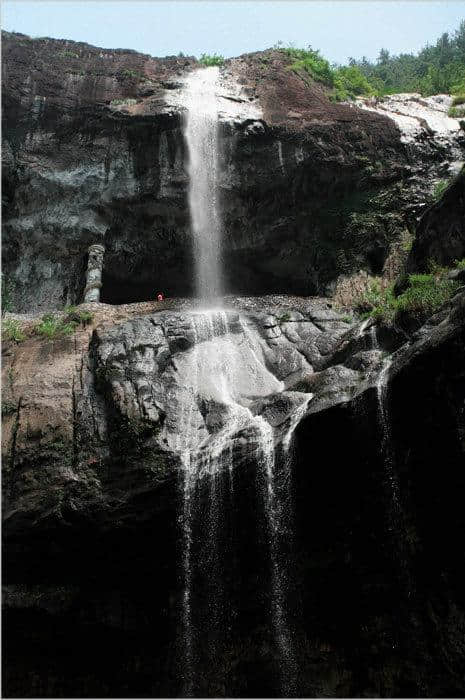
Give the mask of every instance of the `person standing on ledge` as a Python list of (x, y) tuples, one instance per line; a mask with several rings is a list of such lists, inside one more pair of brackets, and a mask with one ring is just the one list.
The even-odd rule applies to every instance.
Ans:
[(164, 297), (163, 293), (159, 292), (157, 295), (157, 301), (163, 301), (164, 299)]

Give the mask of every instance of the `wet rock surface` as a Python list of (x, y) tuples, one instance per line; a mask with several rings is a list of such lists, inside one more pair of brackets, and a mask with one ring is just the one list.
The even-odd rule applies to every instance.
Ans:
[[(89, 303), (95, 314), (93, 327), (54, 343), (32, 338), (17, 347), (5, 342), (3, 400), (15, 408), (4, 416), (6, 611), (9, 655), (6, 670), (10, 696), (127, 695), (176, 696), (180, 688), (176, 662), (179, 580), (178, 488), (183, 434), (192, 434), (196, 450), (204, 437), (222, 434), (227, 406), (208, 389), (208, 371), (199, 383), (190, 376), (188, 358), (212, 341), (208, 326), (193, 323), (189, 301), (116, 307)], [(461, 292), (393, 355), (389, 374), (388, 397), (395, 490), (380, 449), (382, 442), (377, 385), (386, 358), (369, 324), (346, 323), (325, 299), (283, 297), (229, 298), (228, 311), (218, 320), (243, 362), (249, 348), (262, 355), (258, 365), (263, 383), (241, 389), (237, 398), (253, 416), (264, 416), (280, 441), (293, 414), (311, 397), (298, 425), (293, 452), (296, 546), (292, 561), (299, 667), (299, 694), (446, 696), (462, 689), (463, 571), (455, 551), (463, 524), (463, 395), (464, 298)], [(254, 603), (267, 567), (250, 536), (260, 509), (253, 505), (256, 446), (252, 421), (229, 434), (235, 457), (235, 505), (225, 513), (225, 533), (234, 528), (242, 551), (240, 562), (253, 572), (246, 598), (236, 579), (226, 579), (232, 597), (250, 601), (250, 611), (242, 610), (231, 632), (230, 645), (205, 672), (204, 695), (277, 695), (276, 660), (265, 622)], [(172, 419), (181, 402), (194, 396), (189, 386), (197, 389), (181, 429)], [(65, 640), (66, 659), (51, 652), (57, 636)], [(442, 464), (448, 478), (438, 478), (434, 465)]]
[[(6, 343), (4, 397), (16, 408), (6, 418), (4, 437), (13, 501), (6, 514), (11, 534), (25, 517), (33, 529), (37, 523), (67, 521), (62, 509), (69, 499), (92, 519), (94, 507), (99, 517), (110, 514), (101, 506), (110, 496), (105, 494), (109, 463), (119, 472), (124, 462), (137, 473), (120, 475), (124, 482), (110, 484), (121, 491), (114, 504), (118, 510), (137, 488), (156, 489), (162, 482), (174, 480), (182, 449), (199, 445), (209, 435), (209, 424), (214, 423), (215, 406), (231, 399), (222, 396), (217, 377), (223, 370), (232, 372), (230, 379), (237, 389), (237, 401), (259, 413), (260, 400), (286, 390), (314, 371), (310, 358), (316, 366), (336, 348), (350, 327), (323, 299), (290, 299), (281, 307), (282, 297), (272, 298), (229, 299), (234, 310), (205, 315), (202, 311), (175, 310), (138, 315), (141, 304), (118, 309), (121, 320), (114, 320), (115, 308), (93, 303), (82, 307), (94, 310), (96, 330), (79, 330), (74, 337), (48, 342), (33, 338), (17, 348)], [(185, 400), (186, 418), (196, 425), (194, 442), (183, 447), (182, 440), (189, 426), (178, 420)], [(45, 510), (40, 514), (41, 490), (36, 488), (41, 474), (48, 474), (43, 487), (54, 485), (43, 502)], [(210, 356), (195, 354), (213, 343), (218, 342), (212, 354), (219, 357), (217, 366), (209, 366)], [(255, 385), (247, 375), (248, 363), (254, 363)], [(37, 460), (45, 465), (43, 472), (36, 472)], [(134, 482), (130, 492), (124, 492), (129, 478)], [(181, 300), (176, 305), (182, 307), (190, 304)], [(55, 460), (63, 465), (58, 469)]]

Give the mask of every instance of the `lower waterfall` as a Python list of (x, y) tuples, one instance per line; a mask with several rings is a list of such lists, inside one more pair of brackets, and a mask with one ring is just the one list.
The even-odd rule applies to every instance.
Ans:
[[(378, 416), (381, 439), (380, 450), (392, 499), (393, 508), (396, 514), (399, 509), (399, 488), (394, 470), (393, 457), (393, 450), (391, 432), (391, 421), (389, 409), (389, 398), (388, 389), (389, 373), (392, 362), (392, 357), (390, 356), (384, 359), (382, 368), (379, 373), (376, 385)], [(376, 335), (373, 333), (374, 345), (376, 348)]]
[[(228, 588), (225, 584), (228, 551), (236, 547), (233, 532), (228, 531), (226, 509), (235, 508), (235, 469), (250, 460), (256, 464), (257, 506), (263, 510), (261, 527), (268, 558), (269, 581), (264, 583), (268, 590), (270, 634), (280, 660), (282, 689), (291, 687), (294, 667), (293, 637), (287, 614), (288, 579), (289, 575), (283, 551), (288, 549), (289, 519), (290, 460), (286, 458), (291, 446), (293, 432), (311, 397), (303, 393), (301, 404), (286, 424), (284, 434), (278, 436), (272, 425), (262, 416), (254, 412), (264, 398), (283, 391), (283, 384), (268, 370), (260, 340), (247, 328), (247, 319), (234, 312), (220, 310), (189, 313), (185, 319), (191, 326), (194, 343), (177, 362), (176, 370), (185, 388), (184, 398), (179, 408), (179, 419), (183, 427), (176, 448), (180, 456), (180, 523), (182, 535), (182, 606), (180, 641), (185, 696), (196, 695), (200, 663), (214, 667), (215, 655), (227, 646), (227, 637), (238, 613), (234, 601), (228, 599)], [(207, 433), (202, 433), (193, 419), (193, 406), (200, 406), (206, 415)]]
[[(392, 432), (392, 420), (390, 403), (389, 386), (390, 374), (393, 361), (393, 356), (389, 355), (383, 359), (383, 363), (378, 375), (376, 386), (378, 425), (380, 433), (380, 451), (386, 487), (388, 505), (386, 515), (388, 532), (391, 542), (394, 560), (399, 570), (399, 579), (410, 596), (413, 587), (412, 579), (407, 562), (409, 557), (406, 551), (405, 539), (401, 534), (407, 530), (400, 495), (401, 490), (396, 468), (394, 442)], [(370, 327), (370, 337), (373, 348), (378, 348), (375, 325)]]

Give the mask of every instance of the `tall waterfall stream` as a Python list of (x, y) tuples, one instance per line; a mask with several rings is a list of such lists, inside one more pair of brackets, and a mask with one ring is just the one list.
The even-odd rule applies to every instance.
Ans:
[[(218, 194), (218, 90), (219, 72), (217, 68), (207, 68), (192, 72), (186, 81), (184, 91), (187, 110), (184, 133), (189, 156), (189, 206), (194, 244), (197, 293), (206, 308), (186, 315), (194, 337), (194, 345), (177, 359), (176, 371), (185, 393), (179, 406), (178, 419), (183, 428), (175, 447), (180, 456), (182, 477), (180, 486), (182, 543), (182, 605), (180, 645), (185, 696), (195, 695), (199, 682), (199, 658), (213, 665), (215, 656), (224, 645), (238, 610), (232, 610), (225, 584), (225, 509), (234, 507), (235, 465), (245, 458), (255, 462), (257, 470), (256, 481), (268, 554), (269, 582), (263, 581), (269, 600), (268, 619), (276, 654), (279, 658), (282, 690), (291, 688), (294, 671), (292, 635), (286, 604), (289, 573), (282, 555), (290, 529), (289, 491), (290, 487), (289, 451), (293, 432), (311, 397), (302, 393), (302, 403), (289, 420), (277, 447), (275, 428), (253, 410), (257, 400), (283, 391), (284, 386), (267, 368), (260, 338), (250, 330), (247, 317), (221, 308), (221, 219)], [(215, 417), (204, 436), (193, 418), (193, 406), (208, 403)]]
[(218, 169), (219, 165), (218, 150), (218, 106), (217, 89), (219, 70), (216, 66), (193, 72), (186, 82), (184, 103), (187, 109), (185, 124), (185, 137), (189, 154), (189, 208), (193, 238), (196, 287), (197, 294), (203, 301), (214, 302), (221, 297), (221, 222), (218, 195)]

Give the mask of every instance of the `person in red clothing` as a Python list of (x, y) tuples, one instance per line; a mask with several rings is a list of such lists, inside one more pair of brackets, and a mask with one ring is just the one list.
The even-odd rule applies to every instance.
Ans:
[(163, 293), (159, 292), (157, 296), (157, 301), (162, 301), (164, 300), (164, 296)]

